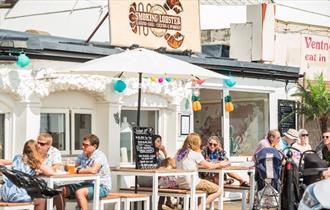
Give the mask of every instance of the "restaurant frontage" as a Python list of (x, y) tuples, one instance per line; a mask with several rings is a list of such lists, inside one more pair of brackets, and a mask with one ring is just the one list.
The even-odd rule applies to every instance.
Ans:
[[(120, 162), (125, 165), (133, 164), (133, 138), (131, 132), (136, 125), (137, 88), (138, 84), (137, 78), (122, 78), (127, 86), (123, 92), (119, 92), (114, 89), (114, 84), (117, 79), (98, 76), (61, 74), (57, 72), (61, 69), (73, 67), (80, 63), (91, 59), (121, 52), (120, 48), (107, 48), (94, 45), (85, 46), (80, 40), (68, 40), (10, 31), (1, 30), (2, 34), (12, 38), (12, 42), (16, 43), (15, 37), (24, 37), (26, 46), (25, 53), (31, 58), (29, 66), (23, 68), (19, 67), (12, 61), (2, 61), (1, 70), (0, 96), (1, 120), (1, 156), (10, 159), (22, 150), (23, 142), (31, 138), (36, 138), (39, 132), (50, 132), (54, 138), (54, 146), (59, 148), (64, 156), (73, 156), (79, 153), (82, 137), (86, 134), (91, 132), (97, 134), (101, 140), (101, 148), (109, 157), (110, 165), (116, 165)], [(169, 155), (173, 156), (182, 143), (187, 133), (195, 131), (201, 134), (204, 140), (211, 135), (217, 135), (223, 139), (224, 147), (233, 159), (246, 159), (250, 154), (255, 144), (269, 129), (278, 127), (278, 100), (290, 98), (291, 93), (294, 89), (294, 83), (299, 76), (297, 68), (273, 65), (259, 64), (199, 56), (180, 55), (167, 52), (165, 54), (226, 75), (231, 75), (236, 82), (235, 86), (228, 88), (223, 81), (209, 79), (200, 85), (192, 85), (192, 81), (172, 79), (168, 81), (159, 82), (159, 78), (143, 78), (142, 85), (141, 126), (152, 127), (156, 133), (162, 136)], [(199, 92), (202, 109), (195, 113), (192, 108), (192, 95)], [(225, 111), (224, 98), (226, 95), (231, 95), (235, 110), (231, 112)], [(6, 48), (2, 47), (5, 52), (12, 52), (19, 49), (14, 47)], [(35, 40), (42, 44), (35, 45)]]

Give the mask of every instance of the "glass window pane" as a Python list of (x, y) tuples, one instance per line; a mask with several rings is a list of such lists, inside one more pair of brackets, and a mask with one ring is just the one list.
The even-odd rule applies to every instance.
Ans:
[(239, 92), (235, 91), (230, 91), (230, 94), (232, 97), (235, 110), (229, 113), (230, 125), (230, 152), (231, 156), (251, 156), (253, 152), (258, 141), (264, 138), (269, 129), (269, 95), (265, 93)]
[(66, 146), (65, 141), (66, 141), (65, 136), (66, 132), (65, 131), (65, 113), (41, 113), (40, 124), (40, 132), (45, 132), (51, 134), (53, 138), (53, 145), (54, 147), (59, 149), (60, 150), (66, 150)]
[[(121, 154), (121, 158), (122, 162), (132, 162), (132, 158), (134, 162), (135, 160), (135, 150), (132, 148), (134, 144), (133, 139), (133, 134), (130, 133), (132, 128), (137, 126), (137, 111), (135, 110), (121, 110), (121, 128), (120, 143), (121, 153), (125, 153), (125, 154)], [(140, 115), (140, 127), (150, 127), (154, 129), (155, 133), (158, 133), (158, 117), (158, 112), (156, 111), (151, 111), (141, 110)], [(126, 160), (126, 156), (127, 154), (127, 161)]]
[(202, 110), (198, 112), (194, 112), (194, 130), (201, 135), (202, 141), (202, 145), (207, 145), (207, 139), (211, 136), (215, 135), (222, 139), (222, 118), (223, 114), (222, 107), (222, 91), (220, 90), (204, 89), (200, 89), (200, 96), (201, 100), (200, 101), (202, 106)]
[(83, 139), (83, 137), (87, 135), (87, 134), (91, 134), (92, 130), (92, 126), (91, 125), (92, 123), (91, 118), (92, 120), (92, 115), (90, 114), (85, 114), (75, 113), (74, 116), (74, 122), (75, 126), (74, 131), (75, 140), (74, 142), (75, 148), (73, 149), (77, 150), (81, 150), (81, 146)]
[(5, 144), (4, 145), (5, 141), (5, 114), (0, 114), (0, 158), (4, 158)]

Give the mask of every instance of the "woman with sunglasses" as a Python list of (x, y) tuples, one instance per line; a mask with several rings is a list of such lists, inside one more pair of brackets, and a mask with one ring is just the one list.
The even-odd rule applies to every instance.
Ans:
[[(41, 157), (37, 150), (37, 141), (30, 139), (25, 144), (23, 150), (23, 154), (14, 156), (12, 165), (12, 169), (16, 170), (21, 171), (30, 175), (35, 175), (39, 173), (42, 173), (48, 176), (54, 175), (54, 171), (50, 168), (45, 166), (42, 161)], [(30, 202), (32, 201), (31, 197), (27, 194), (26, 190), (18, 187), (11, 182), (11, 181), (4, 177), (4, 185), (0, 189), (0, 196), (3, 201), (10, 202)], [(40, 198), (32, 200), (36, 210), (43, 210), (46, 208), (45, 203), (45, 199)]]
[[(210, 137), (209, 137), (207, 145), (203, 147), (202, 152), (201, 152), (205, 160), (211, 162), (222, 162), (225, 164), (230, 164), (230, 162), (226, 156), (226, 153), (221, 146), (220, 139), (216, 136), (212, 136)], [(243, 186), (249, 186), (249, 183), (243, 179), (242, 178), (241, 176), (236, 173), (227, 173), (232, 179), (227, 179), (227, 177), (225, 174), (225, 183), (228, 184), (232, 184), (234, 183), (234, 179), (238, 181), (239, 181), (240, 185)], [(219, 183), (219, 178), (218, 174), (212, 173), (202, 173), (201, 176), (206, 179), (211, 181), (217, 184)]]
[[(182, 146), (178, 151), (176, 155), (177, 167), (179, 169), (189, 170), (193, 170), (197, 171), (198, 168), (206, 168), (211, 169), (222, 168), (231, 164), (228, 162), (210, 162), (205, 160), (202, 155), (200, 149), (201, 143), (201, 139), (198, 133), (190, 133), (186, 138)], [(201, 190), (207, 192), (206, 205), (207, 205), (220, 196), (222, 192), (218, 185), (205, 179), (198, 178), (196, 188), (196, 190)], [(191, 179), (187, 177), (183, 176), (178, 176), (177, 180), (179, 188), (186, 189), (190, 188)], [(202, 209), (200, 204), (198, 209)]]
[(309, 144), (308, 131), (305, 129), (300, 129), (298, 133), (299, 137), (297, 142), (292, 145), (292, 147), (296, 148), (297, 149), (302, 153), (308, 150), (311, 150), (311, 145)]

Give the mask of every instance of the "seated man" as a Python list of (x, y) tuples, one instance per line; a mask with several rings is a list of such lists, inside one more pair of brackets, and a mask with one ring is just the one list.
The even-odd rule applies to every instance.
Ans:
[(61, 155), (60, 151), (56, 148), (52, 146), (53, 140), (52, 136), (50, 134), (46, 133), (40, 133), (40, 134), (37, 139), (38, 147), (38, 151), (41, 155), (42, 158), (44, 162), (44, 165), (48, 167), (51, 167), (56, 171), (60, 169), (62, 162)]
[[(99, 193), (100, 197), (106, 197), (110, 191), (111, 187), (111, 181), (110, 170), (107, 159), (104, 153), (98, 150), (99, 144), (99, 139), (95, 134), (91, 134), (84, 137), (82, 145), (83, 153), (78, 156), (75, 162), (76, 166), (76, 174), (100, 174), (100, 189)], [(74, 184), (70, 185), (65, 188), (64, 193), (65, 197), (76, 197), (79, 207), (83, 210), (88, 210), (88, 200), (93, 199), (94, 185), (93, 183), (84, 182), (86, 183)]]
[(298, 131), (294, 129), (289, 129), (288, 131), (284, 133), (282, 138), (279, 144), (281, 152), (282, 151), (284, 151), (284, 149), (286, 154), (289, 151), (284, 148), (290, 147), (297, 141), (299, 137), (298, 135)]

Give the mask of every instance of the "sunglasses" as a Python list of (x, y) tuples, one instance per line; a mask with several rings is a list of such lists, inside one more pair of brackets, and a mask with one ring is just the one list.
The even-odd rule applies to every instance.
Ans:
[(216, 147), (218, 145), (215, 143), (209, 143), (210, 146), (212, 146)]
[(303, 134), (300, 136), (304, 137), (308, 137), (310, 135), (308, 134)]
[(322, 138), (326, 139), (330, 138), (330, 136), (322, 136)]
[(88, 147), (92, 145), (90, 144), (82, 143), (83, 148), (84, 147)]
[(47, 143), (42, 142), (38, 142), (37, 141), (38, 145), (43, 146), (47, 145)]

